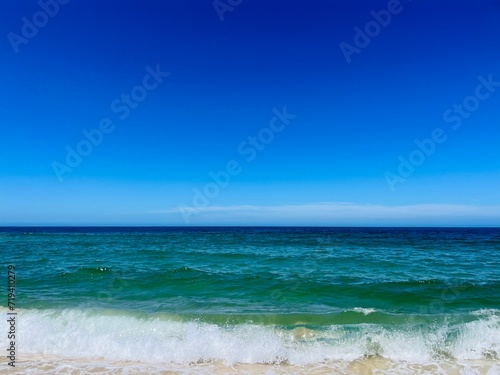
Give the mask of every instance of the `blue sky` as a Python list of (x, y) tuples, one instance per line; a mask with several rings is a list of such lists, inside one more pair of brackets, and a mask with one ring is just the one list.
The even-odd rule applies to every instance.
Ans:
[(256, 0), (82, 1), (74, 0), (8, 1), (1, 12), (0, 73), (0, 127), (0, 225), (463, 225), (500, 226), (500, 22), (500, 0), (458, 1), (403, 0), (379, 1), (272, 1)]

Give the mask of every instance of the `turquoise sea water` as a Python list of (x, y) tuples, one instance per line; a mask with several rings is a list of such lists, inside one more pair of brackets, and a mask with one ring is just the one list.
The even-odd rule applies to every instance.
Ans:
[[(178, 366), (206, 363), (295, 366), (300, 369), (328, 363), (362, 361), (375, 358), (390, 361), (392, 367), (407, 364), (406, 373), (413, 373), (410, 366), (436, 366), (463, 361), (482, 361), (477, 373), (500, 373), (500, 233), (499, 229), (290, 228), (0, 228), (0, 249), (7, 281), (7, 264), (15, 264), (17, 275), (16, 308), (19, 313), (19, 353), (32, 356), (42, 355), (85, 360), (123, 361)], [(1, 299), (7, 300), (5, 288)], [(2, 314), (8, 313), (3, 303)]]

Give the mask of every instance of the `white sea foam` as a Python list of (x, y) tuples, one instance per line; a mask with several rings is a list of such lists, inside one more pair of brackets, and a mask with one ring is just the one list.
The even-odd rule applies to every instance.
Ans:
[[(178, 364), (219, 362), (227, 365), (238, 364), (286, 364), (298, 366), (311, 366), (330, 361), (352, 361), (364, 358), (378, 357), (395, 362), (423, 364), (443, 358), (458, 360), (500, 360), (500, 316), (489, 315), (467, 323), (434, 327), (408, 326), (389, 327), (373, 324), (362, 324), (351, 326), (334, 325), (321, 330), (309, 330), (302, 327), (286, 330), (271, 326), (247, 324), (235, 325), (220, 325), (194, 321), (180, 321), (158, 316), (136, 316), (122, 312), (69, 310), (18, 310), (17, 321), (17, 349), (18, 353), (87, 360), (130, 361), (142, 363), (165, 363)], [(6, 319), (7, 310), (1, 309), (1, 319)], [(4, 337), (1, 344), (6, 347), (8, 340)]]
[(474, 315), (479, 316), (499, 316), (500, 318), (500, 310), (498, 309), (481, 309), (479, 310), (474, 311), (470, 314)]
[(375, 308), (366, 308), (356, 307), (352, 309), (352, 311), (360, 313), (363, 313), (364, 315), (368, 315), (373, 313), (377, 311)]

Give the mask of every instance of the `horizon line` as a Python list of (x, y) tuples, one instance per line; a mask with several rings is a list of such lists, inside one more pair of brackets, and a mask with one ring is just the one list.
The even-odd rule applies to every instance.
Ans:
[(25, 225), (8, 225), (0, 224), (0, 228), (341, 228), (339, 229), (354, 228), (395, 229), (399, 228), (406, 229), (486, 229), (500, 229), (500, 226), (487, 226), (483, 225), (475, 226), (466, 225), (462, 226), (452, 225), (448, 226), (444, 225), (438, 226), (413, 225), (405, 226), (389, 226), (385, 225), (379, 226), (373, 226), (353, 225), (345, 226), (311, 225), (58, 225), (45, 224)]

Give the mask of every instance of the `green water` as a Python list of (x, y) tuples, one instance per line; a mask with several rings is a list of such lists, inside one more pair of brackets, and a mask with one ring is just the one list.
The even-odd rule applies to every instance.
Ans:
[[(312, 335), (283, 345), (305, 345), (300, 352), (319, 355), (313, 362), (330, 358), (318, 354), (316, 345), (335, 351), (342, 347), (360, 349), (360, 355), (386, 355), (391, 340), (417, 340), (413, 347), (423, 347), (423, 358), (431, 359), (441, 355), (452, 358), (500, 358), (500, 229), (494, 229), (232, 228), (2, 228), (0, 232), (0, 251), (5, 264), (15, 264), (17, 275), (17, 305), (36, 332), (41, 325), (72, 326), (84, 337), (89, 334), (88, 326), (78, 326), (78, 321), (110, 319), (103, 329), (110, 340), (122, 340), (129, 332), (112, 326), (119, 323), (132, 326), (151, 325), (154, 332), (175, 325), (181, 331), (191, 329), (208, 337), (216, 330), (223, 330), (228, 337), (226, 345), (242, 337), (246, 328), (279, 330), (284, 334), (301, 328)], [(243, 340), (240, 345), (254, 351), (258, 343)], [(192, 362), (206, 357), (195, 351), (186, 357)], [(69, 347), (53, 347), (53, 353), (71, 352)], [(28, 344), (25, 349), (34, 353), (38, 350), (35, 343)], [(255, 363), (275, 360), (256, 355)], [(412, 350), (401, 345), (403, 359)], [(179, 362), (182, 355), (163, 360)], [(275, 340), (264, 335), (260, 340)]]

